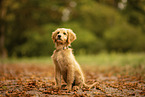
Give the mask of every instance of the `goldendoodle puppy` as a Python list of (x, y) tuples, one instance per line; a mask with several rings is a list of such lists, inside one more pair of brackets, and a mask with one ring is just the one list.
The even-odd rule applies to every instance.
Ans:
[(56, 49), (53, 53), (52, 58), (55, 65), (55, 74), (56, 84), (58, 88), (61, 88), (61, 76), (62, 76), (64, 80), (67, 84), (67, 89), (70, 90), (71, 90), (73, 86), (76, 86), (80, 87), (84, 86), (90, 88), (97, 84), (95, 82), (93, 85), (89, 85), (85, 84), (84, 76), (79, 64), (77, 62), (75, 59), (74, 54), (73, 56), (72, 50), (73, 49), (69, 48), (70, 44), (76, 39), (76, 35), (75, 34), (71, 29), (59, 28), (53, 32), (52, 35), (53, 43), (54, 41)]

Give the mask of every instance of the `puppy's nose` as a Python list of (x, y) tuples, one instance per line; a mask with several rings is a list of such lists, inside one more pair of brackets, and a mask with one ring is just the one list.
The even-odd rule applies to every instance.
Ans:
[(62, 35), (58, 35), (59, 39), (61, 36)]

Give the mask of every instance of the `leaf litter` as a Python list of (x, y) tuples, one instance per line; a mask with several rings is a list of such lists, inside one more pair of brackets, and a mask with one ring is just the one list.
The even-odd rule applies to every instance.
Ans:
[(62, 87), (63, 88), (59, 89), (55, 87), (54, 70), (54, 66), (50, 65), (46, 66), (31, 65), (25, 64), (1, 64), (0, 67), (0, 96), (5, 97), (5, 96), (9, 97), (14, 96), (23, 96), (32, 97), (30, 96), (37, 97), (47, 97), (47, 96), (51, 97), (56, 96), (61, 97), (65, 96), (66, 97), (88, 97), (109, 96), (145, 96), (145, 76), (144, 69), (140, 69), (140, 66), (135, 68), (131, 67), (128, 68), (124, 67), (109, 67), (105, 69), (100, 69), (96, 67), (98, 66), (94, 66), (95, 70), (91, 71), (91, 67), (89, 68), (83, 67), (83, 70), (86, 77), (86, 82), (87, 84), (91, 84), (95, 82), (99, 82), (98, 83), (94, 88), (90, 89), (90, 90), (84, 87), (82, 89), (78, 89), (70, 91), (67, 91), (66, 87), (66, 83), (62, 82)]

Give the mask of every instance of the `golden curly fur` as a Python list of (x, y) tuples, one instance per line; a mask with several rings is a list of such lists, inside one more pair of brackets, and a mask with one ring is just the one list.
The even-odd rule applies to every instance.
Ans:
[(61, 76), (62, 76), (64, 80), (67, 84), (67, 89), (70, 90), (71, 90), (73, 86), (77, 86), (82, 87), (82, 86), (89, 87), (89, 88), (93, 87), (96, 83), (92, 85), (89, 85), (85, 84), (84, 76), (79, 64), (77, 62), (75, 59), (74, 54), (73, 56), (72, 50), (73, 49), (69, 48), (70, 44), (76, 39), (76, 36), (74, 32), (71, 29), (59, 28), (53, 32), (52, 33), (52, 39), (55, 44), (56, 49), (53, 53), (52, 58), (55, 65), (55, 75), (56, 83), (57, 87), (61, 88)]

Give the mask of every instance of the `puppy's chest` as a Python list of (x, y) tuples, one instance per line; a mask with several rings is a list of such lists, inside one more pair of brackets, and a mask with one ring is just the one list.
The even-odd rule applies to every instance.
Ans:
[(54, 57), (55, 58), (53, 58), (55, 62), (57, 62), (56, 66), (57, 65), (59, 65), (60, 70), (62, 67), (64, 69), (68, 67), (70, 61), (71, 53), (71, 52), (67, 50), (65, 50), (61, 51), (55, 52)]

